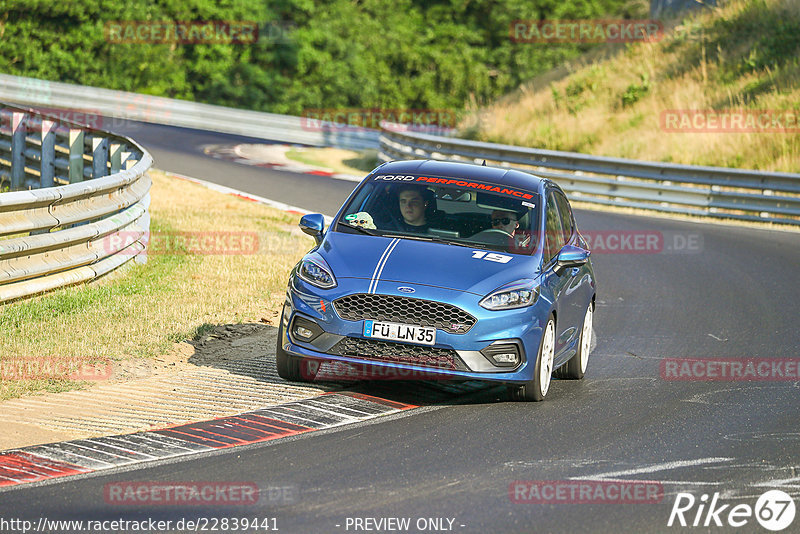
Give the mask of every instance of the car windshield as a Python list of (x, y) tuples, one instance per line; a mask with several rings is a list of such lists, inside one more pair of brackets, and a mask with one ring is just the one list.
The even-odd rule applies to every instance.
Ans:
[(384, 235), (440, 241), (461, 245), (520, 254), (530, 254), (536, 250), (537, 242), (540, 200), (537, 193), (516, 188), (464, 179), (407, 176), (399, 177), (379, 175), (362, 185), (345, 208), (337, 221), (336, 230), (343, 232), (360, 232), (372, 235)]

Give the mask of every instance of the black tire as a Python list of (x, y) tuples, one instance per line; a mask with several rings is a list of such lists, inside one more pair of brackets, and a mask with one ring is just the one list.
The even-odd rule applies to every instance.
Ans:
[(591, 338), (591, 333), (593, 321), (593, 303), (590, 302), (583, 320), (580, 337), (578, 344), (578, 350), (572, 358), (558, 369), (556, 370), (555, 375), (558, 378), (575, 380), (584, 378), (586, 368), (588, 362)]
[(278, 331), (276, 346), (276, 362), (277, 372), (280, 377), (286, 380), (298, 382), (306, 382), (310, 381), (309, 377), (303, 376), (301, 369), (302, 359), (291, 355), (282, 349), (283, 329), (283, 315), (281, 315)]
[[(551, 314), (543, 331), (537, 356), (533, 379), (522, 385), (509, 386), (508, 391), (512, 400), (523, 401), (543, 401), (549, 389), (555, 345), (555, 320)], [(545, 359), (543, 356), (546, 341), (548, 341), (549, 347), (549, 360), (550, 372), (543, 371), (542, 366)]]

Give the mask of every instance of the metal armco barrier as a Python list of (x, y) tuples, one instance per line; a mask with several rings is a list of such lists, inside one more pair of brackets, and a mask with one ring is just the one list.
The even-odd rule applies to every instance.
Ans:
[(134, 93), (0, 74), (0, 100), (34, 107), (61, 108), (86, 111), (109, 117), (233, 134), (274, 141), (356, 149), (370, 148), (377, 149), (380, 132), (376, 130), (343, 128), (328, 124), (317, 124), (312, 120), (300, 117), (252, 111)]
[(502, 167), (517, 168), (555, 181), (576, 200), (591, 203), (711, 217), (800, 225), (800, 175), (795, 174), (673, 164), (594, 156), (585, 154), (535, 149), (383, 129), (380, 138), (380, 157), (385, 161), (399, 159), (432, 159), (480, 163), (484, 160)]
[(95, 279), (132, 260), (139, 262), (146, 261), (146, 248), (149, 235), (149, 190), (152, 182), (146, 173), (153, 161), (151, 156), (132, 140), (24, 109), (0, 103), (0, 303)]

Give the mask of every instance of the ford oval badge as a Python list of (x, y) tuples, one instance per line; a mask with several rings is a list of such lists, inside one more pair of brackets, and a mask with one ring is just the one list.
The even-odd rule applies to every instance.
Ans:
[(398, 291), (405, 293), (414, 293), (415, 291), (415, 289), (411, 287), (403, 286), (397, 287)]

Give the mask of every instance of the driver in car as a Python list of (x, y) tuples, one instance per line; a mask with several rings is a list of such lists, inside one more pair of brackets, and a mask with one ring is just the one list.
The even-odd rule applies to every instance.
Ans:
[(425, 199), (423, 189), (417, 186), (401, 187), (398, 191), (398, 200), (401, 218), (398, 223), (399, 228), (404, 231), (410, 232), (421, 233), (427, 232), (429, 226), (426, 213), (429, 205), (429, 201)]

